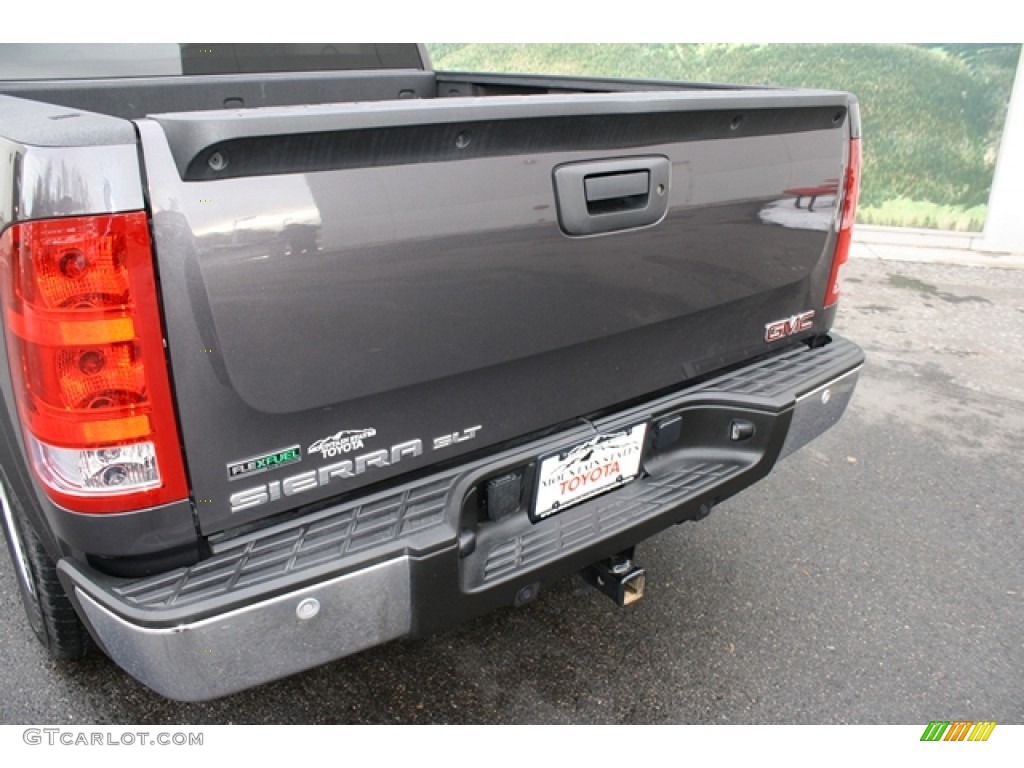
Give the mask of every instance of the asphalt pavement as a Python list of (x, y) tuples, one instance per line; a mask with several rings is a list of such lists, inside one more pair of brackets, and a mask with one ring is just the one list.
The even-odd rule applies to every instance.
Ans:
[(10, 562), (0, 561), (0, 723), (114, 724), (307, 723), (912, 723), (960, 719), (1024, 723), (1024, 534), (1021, 517), (1024, 488), (1024, 271), (1005, 258), (987, 268), (940, 263), (957, 259), (918, 251), (912, 262), (877, 244), (861, 246), (850, 266), (836, 330), (864, 346), (869, 358), (852, 405), (838, 427), (780, 464), (768, 479), (718, 507), (706, 520), (669, 529), (640, 547), (637, 558), (649, 573), (646, 597), (623, 610), (575, 578), (562, 580), (524, 608), (511, 607), (435, 637), (396, 643), (219, 701), (186, 705), (165, 700), (138, 684), (101, 655), (68, 665), (47, 661), (24, 621)]

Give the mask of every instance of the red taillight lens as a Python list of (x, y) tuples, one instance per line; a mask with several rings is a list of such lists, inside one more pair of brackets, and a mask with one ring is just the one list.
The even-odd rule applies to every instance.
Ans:
[(0, 235), (0, 276), (5, 327), (14, 390), (33, 467), (50, 498), (70, 510), (93, 513), (128, 511), (187, 498), (187, 487), (170, 392), (157, 299), (146, 213), (133, 213), (47, 220), (15, 224)]
[(823, 306), (829, 307), (837, 303), (840, 295), (842, 270), (848, 259), (859, 193), (861, 170), (861, 139), (851, 139), (849, 149), (849, 160), (846, 173), (840, 224), (829, 282)]

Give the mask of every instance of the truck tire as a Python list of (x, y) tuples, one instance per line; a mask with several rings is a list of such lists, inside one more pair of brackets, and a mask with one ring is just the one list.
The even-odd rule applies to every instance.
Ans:
[(29, 623), (39, 640), (53, 658), (63, 660), (81, 658), (92, 648), (92, 640), (76, 613), (59, 580), (55, 564), (39, 537), (8, 496), (6, 489), (0, 483), (0, 502), (3, 506), (3, 529)]

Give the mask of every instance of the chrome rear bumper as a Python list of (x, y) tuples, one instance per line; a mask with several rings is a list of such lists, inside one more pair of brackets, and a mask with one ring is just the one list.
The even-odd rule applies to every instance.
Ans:
[(302, 671), (409, 634), (412, 619), (409, 558), (402, 557), (210, 618), (169, 628), (149, 628), (128, 622), (94, 600), (84, 590), (76, 588), (75, 596), (86, 621), (107, 653), (134, 678), (167, 697), (185, 701), (203, 700), (222, 696)]

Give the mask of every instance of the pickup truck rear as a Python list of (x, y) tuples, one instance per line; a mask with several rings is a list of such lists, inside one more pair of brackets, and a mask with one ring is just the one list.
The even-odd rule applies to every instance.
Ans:
[(82, 78), (6, 74), (0, 51), (0, 271), (4, 327), (0, 422), (4, 527), (31, 624), (53, 656), (74, 658), (94, 642), (130, 674), (167, 697), (193, 701), (225, 695), (397, 638), (434, 632), (496, 608), (528, 602), (549, 581), (579, 571), (623, 605), (643, 595), (635, 545), (670, 525), (703, 517), (841, 418), (864, 360), (859, 347), (831, 333), (854, 217), (860, 169), (858, 102), (849, 93), (676, 83), (434, 72), (417, 46), (351, 46), (310, 65), (259, 58), (259, 46), (205, 46), (213, 61), (182, 45), (174, 74)]

